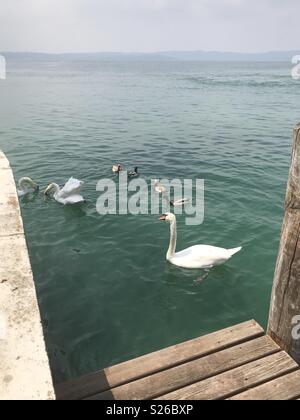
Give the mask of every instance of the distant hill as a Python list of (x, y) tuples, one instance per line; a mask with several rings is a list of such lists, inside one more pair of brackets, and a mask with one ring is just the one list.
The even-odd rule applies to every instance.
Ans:
[(291, 61), (293, 56), (300, 54), (300, 50), (298, 51), (283, 51), (260, 53), (239, 53), (227, 52), (211, 51), (207, 52), (203, 51), (196, 51), (186, 52), (182, 51), (174, 52), (164, 52), (161, 54), (165, 57), (169, 57), (173, 59), (184, 61), (250, 61), (255, 62), (259, 61), (268, 62), (278, 62)]
[(62, 60), (107, 61), (204, 61), (213, 61), (226, 62), (231, 61), (239, 62), (243, 61), (250, 62), (291, 62), (293, 55), (300, 55), (300, 50), (298, 51), (278, 51), (262, 53), (237, 53), (231, 52), (207, 51), (171, 51), (152, 53), (120, 53), (116, 52), (110, 53), (70, 53), (58, 54), (36, 53), (24, 52), (20, 53), (12, 52), (1, 52), (8, 59), (19, 60), (42, 61)]

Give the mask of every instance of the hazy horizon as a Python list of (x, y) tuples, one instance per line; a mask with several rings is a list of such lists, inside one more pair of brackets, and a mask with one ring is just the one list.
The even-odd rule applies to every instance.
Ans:
[(24, 52), (0, 52), (6, 58), (13, 61), (26, 63), (29, 62), (59, 61), (63, 60), (68, 61), (92, 61), (94, 62), (109, 61), (121, 62), (126, 61), (138, 61), (136, 62), (151, 61), (178, 62), (280, 62), (291, 63), (294, 57), (299, 55), (298, 51), (273, 51), (262, 53), (242, 53), (215, 51), (175, 51), (158, 51), (153, 53), (141, 52), (102, 52), (65, 52), (59, 53), (37, 52), (24, 51)]
[(116, 51), (108, 50), (80, 51), (68, 51), (54, 52), (39, 50), (35, 51), (29, 50), (0, 50), (3, 55), (3, 53), (14, 54), (34, 54), (57, 55), (66, 55), (70, 54), (74, 55), (97, 54), (139, 54), (143, 55), (175, 53), (197, 53), (210, 54), (210, 53), (225, 54), (255, 55), (274, 54), (291, 53), (300, 52), (300, 48), (298, 49), (274, 50), (259, 51), (245, 52), (241, 51), (225, 50), (213, 50), (189, 49), (181, 50), (183, 49), (163, 50), (145, 51), (115, 50)]
[(300, 13), (300, 2), (296, 0), (262, 0), (250, 2), (246, 0), (190, 0), (186, 2), (182, 0), (30, 0), (23, 1), (11, 0), (0, 6), (0, 50), (11, 52), (43, 52), (51, 54), (60, 53), (155, 53), (171, 51), (216, 51), (251, 54), (278, 51), (298, 50), (298, 17)]

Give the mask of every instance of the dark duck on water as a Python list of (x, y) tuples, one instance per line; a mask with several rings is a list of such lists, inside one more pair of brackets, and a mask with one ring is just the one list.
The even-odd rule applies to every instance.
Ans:
[(138, 167), (135, 167), (134, 170), (128, 172), (128, 176), (129, 178), (138, 177), (139, 175), (138, 171)]

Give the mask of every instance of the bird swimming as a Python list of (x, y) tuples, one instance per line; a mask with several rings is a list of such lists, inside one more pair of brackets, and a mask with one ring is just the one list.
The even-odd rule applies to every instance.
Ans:
[(176, 252), (177, 233), (176, 216), (172, 213), (165, 213), (160, 218), (161, 221), (165, 221), (170, 223), (170, 242), (166, 258), (173, 265), (184, 268), (195, 269), (200, 269), (211, 268), (215, 266), (220, 265), (226, 262), (243, 248), (240, 247), (231, 249), (227, 249), (206, 245), (195, 245), (180, 252)]
[(157, 193), (161, 194), (165, 194), (166, 192), (166, 188), (160, 183), (158, 179), (155, 179), (154, 182), (154, 189)]
[(139, 176), (138, 169), (137, 165), (134, 169), (134, 170), (128, 172), (128, 177), (131, 178)]
[(122, 171), (123, 169), (121, 164), (114, 164), (112, 167), (112, 172), (114, 173), (118, 173)]
[(24, 177), (20, 179), (18, 183), (18, 187), (17, 192), (19, 197), (22, 197), (26, 195), (30, 192), (31, 188), (34, 192), (38, 192), (39, 191), (39, 187), (31, 178), (27, 177)]
[(191, 202), (192, 201), (188, 198), (182, 198), (184, 199), (172, 200), (170, 202), (171, 207), (180, 207), (185, 205), (186, 204), (190, 204)]
[(154, 189), (158, 194), (162, 194), (162, 197), (169, 203), (171, 207), (180, 207), (185, 205), (191, 203), (191, 200), (189, 198), (185, 198), (174, 200), (170, 200), (166, 187), (162, 184), (160, 183), (158, 179), (155, 179), (154, 182)]
[(81, 190), (84, 183), (83, 181), (80, 181), (72, 177), (68, 181), (62, 189), (60, 188), (58, 184), (52, 183), (48, 186), (44, 192), (45, 195), (49, 195), (52, 192), (55, 200), (60, 203), (64, 205), (71, 204), (77, 204), (85, 202), (85, 200), (80, 193)]

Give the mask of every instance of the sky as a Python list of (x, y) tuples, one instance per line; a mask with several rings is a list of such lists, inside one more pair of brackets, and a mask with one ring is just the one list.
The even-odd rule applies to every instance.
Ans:
[(210, 50), (244, 52), (261, 52), (279, 50), (300, 50), (299, 32), (300, 0), (294, 0), (6, 0), (2, 0), (0, 8), (0, 51), (63, 52), (126, 52), (150, 52), (176, 50)]

